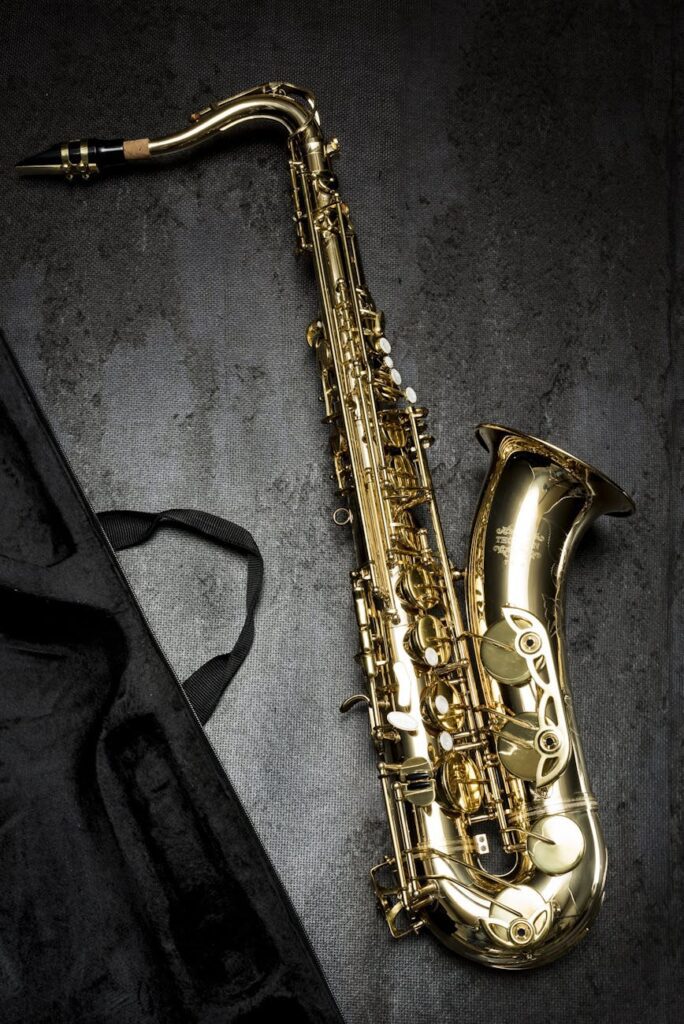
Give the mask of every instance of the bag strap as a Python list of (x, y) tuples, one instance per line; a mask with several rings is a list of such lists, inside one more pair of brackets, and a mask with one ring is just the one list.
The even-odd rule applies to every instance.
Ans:
[(236, 644), (230, 652), (213, 657), (193, 673), (182, 685), (188, 699), (201, 723), (206, 724), (225, 690), (249, 653), (254, 637), (254, 615), (261, 591), (263, 579), (263, 561), (255, 541), (247, 530), (223, 518), (193, 509), (171, 509), (157, 513), (142, 512), (129, 510), (110, 510), (98, 513), (99, 521), (113, 548), (119, 550), (143, 543), (150, 539), (160, 526), (168, 526), (197, 534), (246, 556), (247, 570), (246, 618)]

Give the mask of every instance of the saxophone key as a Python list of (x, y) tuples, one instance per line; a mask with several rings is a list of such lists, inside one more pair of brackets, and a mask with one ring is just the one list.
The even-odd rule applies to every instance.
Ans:
[(361, 693), (357, 693), (350, 696), (343, 701), (339, 708), (340, 713), (345, 714), (353, 708), (362, 705), (368, 708), (371, 704), (369, 697), (365, 694)]
[(482, 805), (484, 794), (484, 782), (480, 773), (472, 758), (454, 750), (449, 756), (444, 758), (441, 769), (440, 782), (448, 801), (462, 813), (472, 815), (476, 813)]
[(383, 444), (388, 447), (399, 450), (404, 449), (408, 443), (408, 434), (405, 423), (402, 418), (395, 409), (383, 411), (379, 418), (381, 437)]
[(322, 321), (319, 319), (314, 319), (308, 326), (306, 332), (306, 339), (309, 347), (316, 349), (320, 342), (325, 339), (325, 333)]
[(430, 682), (423, 691), (421, 699), (421, 712), (425, 723), (428, 728), (434, 730), (446, 730), (452, 734), (458, 734), (464, 724), (465, 710), (461, 698), (454, 693), (446, 682), (440, 680)]
[(516, 650), (515, 641), (515, 632), (504, 618), (489, 627), (480, 641), (480, 649), (482, 661), (485, 668), (496, 680), (512, 686), (521, 686), (530, 681), (530, 670), (524, 657)]
[(434, 699), (434, 708), (436, 716), (443, 717), (449, 711), (450, 705), (449, 701), (444, 695), (438, 694)]
[(542, 939), (551, 926), (553, 920), (551, 904), (534, 888), (524, 885), (509, 885), (504, 888), (499, 895), (492, 899), (488, 918), (483, 921), (483, 926), (493, 940), (500, 946), (512, 948), (527, 946)]
[(399, 782), (394, 785), (393, 790), (397, 799), (410, 803), (416, 806), (428, 806), (435, 800), (436, 788), (433, 769), (428, 759), (421, 756), (412, 756), (406, 758), (399, 767)]
[(388, 712), (387, 719), (388, 723), (396, 730), (400, 732), (406, 732), (414, 735), (418, 732), (419, 725), (418, 721), (409, 713), (397, 710)]
[(446, 627), (442, 620), (433, 615), (426, 614), (419, 617), (411, 629), (407, 632), (405, 640), (405, 647), (413, 659), (426, 665), (431, 668), (435, 668), (446, 665), (450, 661), (453, 651), (453, 646)]
[(396, 697), (396, 703), (400, 709), (404, 709), (410, 706), (412, 694), (412, 683), (410, 675), (405, 665), (402, 662), (396, 661), (393, 664), (393, 674), (395, 683)]
[(422, 566), (413, 566), (406, 568), (400, 578), (397, 588), (398, 595), (405, 604), (428, 612), (439, 603), (441, 596), (440, 588), (434, 574)]
[(566, 815), (557, 814), (542, 818), (535, 823), (532, 830), (527, 832), (527, 849), (534, 864), (542, 871), (552, 876), (566, 873), (576, 867), (584, 855), (585, 841), (582, 831), (577, 823)]

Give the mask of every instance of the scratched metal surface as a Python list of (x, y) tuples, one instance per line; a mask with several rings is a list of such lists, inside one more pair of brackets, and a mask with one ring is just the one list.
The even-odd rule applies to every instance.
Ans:
[[(189, 504), (223, 514), (250, 528), (264, 551), (267, 575), (254, 650), (210, 724), (209, 733), (312, 939), (349, 1024), (427, 1024), (433, 1020), (549, 1024), (571, 1019), (639, 1024), (667, 1020), (675, 998), (670, 947), (677, 819), (670, 755), (678, 736), (669, 674), (674, 560), (677, 372), (669, 300), (673, 267), (672, 59), (669, 5), (663, 2), (449, 2), (204, 4), (99, 2), (25, 5), (11, 0), (4, 8), (1, 322), (94, 506), (156, 508)], [(600, 524), (586, 540), (569, 575), (568, 641), (577, 712), (611, 853), (607, 900), (592, 934), (566, 959), (536, 974), (494, 974), (452, 957), (427, 938), (393, 944), (373, 907), (366, 870), (389, 846), (364, 715), (339, 718), (336, 706), (361, 683), (352, 659), (356, 641), (347, 575), (352, 556), (346, 533), (333, 525), (326, 432), (319, 422), (318, 385), (303, 330), (317, 308), (311, 269), (294, 258), (284, 152), (276, 136), (253, 135), (176, 168), (110, 179), (90, 189), (13, 179), (11, 161), (62, 137), (155, 134), (178, 126), (209, 99), (280, 77), (313, 87), (328, 131), (341, 139), (340, 179), (355, 216), (370, 288), (385, 312), (398, 366), (432, 412), (434, 472), (453, 558), (462, 561), (485, 460), (472, 435), (479, 419), (496, 420), (542, 435), (599, 465), (636, 497), (637, 518)], [(232, 642), (242, 615), (243, 566), (237, 559), (170, 536), (124, 558), (125, 571), (180, 676)]]

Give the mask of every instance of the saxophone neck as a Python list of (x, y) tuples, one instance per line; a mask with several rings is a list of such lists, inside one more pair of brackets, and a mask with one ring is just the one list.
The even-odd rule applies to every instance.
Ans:
[(285, 128), (289, 136), (301, 139), (308, 161), (315, 167), (318, 162), (322, 166), (326, 155), (313, 93), (306, 89), (286, 83), (267, 83), (232, 97), (213, 103), (190, 116), (190, 125), (179, 131), (154, 138), (101, 140), (97, 139), (74, 140), (53, 145), (41, 152), (19, 162), (15, 168), (20, 175), (58, 175), (70, 180), (89, 180), (101, 172), (119, 169), (129, 164), (135, 164), (190, 151), (220, 136), (234, 127), (251, 122), (274, 122)]

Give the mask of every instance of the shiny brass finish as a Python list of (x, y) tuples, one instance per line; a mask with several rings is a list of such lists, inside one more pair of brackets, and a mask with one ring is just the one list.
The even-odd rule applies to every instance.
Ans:
[(580, 827), (571, 817), (558, 814), (540, 819), (536, 824), (534, 833), (528, 833), (528, 852), (535, 866), (544, 873), (553, 876), (567, 873), (579, 864), (584, 854), (585, 848), (584, 836)]
[(452, 750), (443, 762), (441, 779), (447, 798), (447, 810), (452, 808), (464, 815), (471, 815), (478, 811), (484, 798), (484, 782), (472, 758)]
[(428, 610), (435, 607), (440, 598), (440, 591), (433, 581), (432, 575), (421, 565), (408, 566), (402, 576), (400, 583), (400, 595), (408, 605), (424, 610)]
[(515, 632), (504, 618), (490, 625), (483, 637), (480, 647), (482, 662), (488, 673), (500, 682), (506, 683), (510, 685), (522, 685), (529, 681), (530, 675), (525, 658), (515, 650)]
[(414, 623), (405, 635), (405, 646), (408, 652), (414, 660), (422, 662), (431, 667), (443, 666), (449, 663), (453, 654), (453, 646), (448, 629), (442, 618), (427, 613), (416, 617)]
[(535, 712), (523, 712), (505, 721), (495, 738), (498, 756), (501, 763), (506, 770), (517, 778), (534, 782), (542, 755), (535, 742), (539, 731), (539, 719)]
[[(190, 126), (170, 136), (91, 148), (137, 164), (187, 151), (248, 121), (273, 121), (287, 129), (295, 230), (299, 250), (312, 255), (322, 308), (306, 333), (320, 370), (324, 420), (331, 428), (334, 475), (342, 504), (334, 513), (335, 522), (353, 530), (358, 558), (352, 588), (368, 695), (353, 695), (341, 707), (367, 706), (393, 852), (372, 870), (373, 885), (392, 934), (399, 937), (427, 927), (449, 948), (495, 968), (525, 968), (548, 962), (572, 947), (586, 932), (600, 906), (607, 858), (574, 719), (564, 654), (563, 591), (568, 563), (579, 537), (597, 515), (628, 515), (634, 506), (622, 490), (584, 462), (544, 442), (503, 427), (482, 425), (478, 435), (491, 454), (491, 464), (474, 522), (467, 573), (457, 572), (448, 557), (426, 454), (430, 442), (425, 411), (395, 365), (382, 314), (375, 308), (362, 273), (355, 231), (330, 162), (339, 145), (323, 138), (312, 94), (286, 83), (271, 83), (209, 106), (192, 116)], [(496, 874), (486, 866), (492, 841), (510, 860), (507, 874)], [(34, 159), (24, 164), (24, 173), (41, 173)]]

